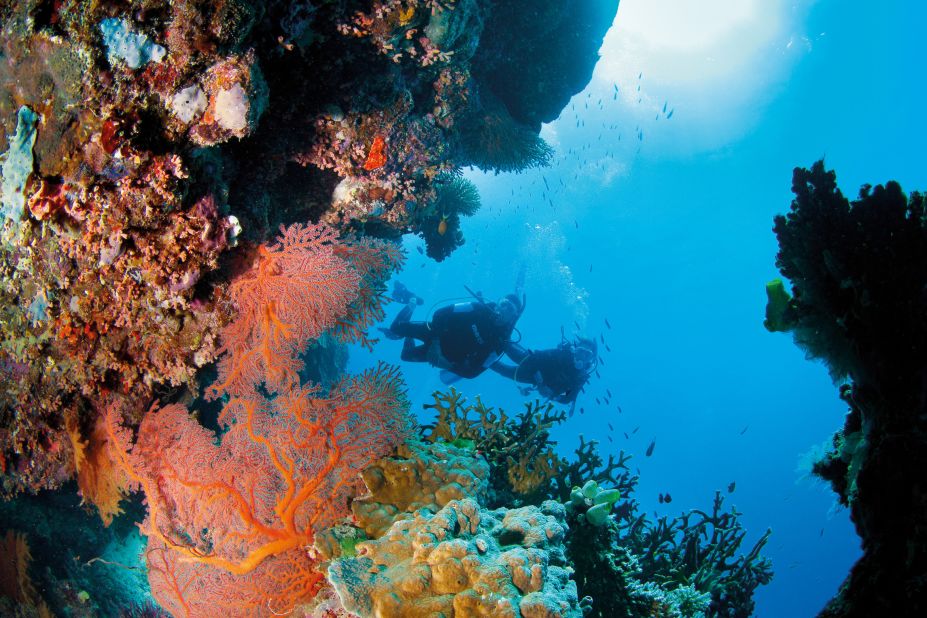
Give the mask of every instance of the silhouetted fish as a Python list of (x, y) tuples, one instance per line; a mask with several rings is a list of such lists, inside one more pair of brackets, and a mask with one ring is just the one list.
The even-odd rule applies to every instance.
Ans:
[(611, 443), (613, 443), (613, 440), (611, 436), (609, 436), (611, 435), (607, 436), (608, 441)]
[(749, 427), (749, 425), (748, 425), (743, 428), (739, 435), (744, 435), (748, 429)]
[(608, 426), (611, 431), (614, 431), (614, 429), (611, 423), (607, 423)]
[(609, 353), (611, 351), (610, 346), (609, 348), (608, 344), (605, 344), (606, 349)]
[(736, 483), (733, 481), (730, 483), (729, 484), (727, 489), (728, 491), (728, 493), (733, 493), (736, 487)]
[(603, 344), (605, 343), (604, 340), (604, 335), (602, 334), (600, 334), (600, 340)]
[(667, 116), (667, 120), (668, 119), (672, 118), (674, 111), (675, 110), (671, 110)]
[(612, 396), (610, 389), (606, 389), (606, 392), (609, 398), (613, 397)]
[(640, 426), (638, 426), (634, 428), (635, 429), (631, 431), (632, 435), (637, 433), (640, 428)]
[(595, 371), (597, 377), (599, 378), (601, 377), (599, 372), (598, 371), (597, 369), (596, 372)]
[(597, 405), (601, 405), (601, 403), (599, 399), (600, 398), (595, 398), (595, 400), (597, 404)]
[(629, 436), (627, 432), (623, 432), (624, 435), (626, 439), (629, 439)]
[(584, 414), (584, 409), (582, 406), (580, 409), (580, 414)]
[(663, 108), (662, 112), (665, 114), (667, 110), (667, 103), (669, 102), (665, 102)]
[(619, 414), (623, 414), (623, 411), (620, 405), (619, 406), (618, 404), (617, 409), (619, 413)]
[(659, 493), (658, 496), (658, 500), (660, 504), (663, 504), (664, 502), (664, 495), (661, 493)]
[(645, 452), (645, 457), (650, 457), (653, 453), (655, 446), (655, 438), (650, 444)]
[(668, 493), (666, 493), (664, 497), (664, 502), (667, 504), (671, 503), (672, 501), (671, 495)]

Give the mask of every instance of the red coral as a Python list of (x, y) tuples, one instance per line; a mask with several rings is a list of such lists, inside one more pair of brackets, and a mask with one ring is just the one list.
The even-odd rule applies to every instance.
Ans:
[(270, 392), (283, 392), (298, 384), (299, 352), (306, 342), (335, 327), (341, 340), (364, 340), (364, 330), (376, 316), (381, 315), (382, 282), (402, 260), (402, 254), (391, 245), (378, 241), (350, 242), (338, 240), (335, 232), (325, 225), (295, 225), (281, 230), (282, 236), (276, 244), (260, 247), (257, 264), (230, 286), (230, 295), (238, 310), (237, 318), (221, 332), (223, 358), (219, 365), (219, 381), (210, 390), (214, 397), (223, 392), (239, 396), (247, 395), (262, 381)]
[(110, 440), (121, 448), (121, 463), (128, 475), (145, 492), (149, 513), (142, 530), (149, 538), (148, 561), (152, 595), (175, 615), (255, 615), (261, 610), (291, 611), (295, 604), (313, 597), (324, 580), (305, 550), (313, 541), (314, 535), (349, 514), (348, 499), (358, 490), (358, 473), (407, 437), (410, 424), (403, 385), (397, 370), (383, 365), (358, 377), (347, 378), (332, 388), (327, 397), (319, 397), (316, 388), (300, 387), (269, 400), (258, 396), (231, 399), (219, 419), (230, 426), (218, 444), (214, 434), (197, 423), (182, 405), (172, 405), (147, 413), (133, 447), (113, 405), (105, 418)]

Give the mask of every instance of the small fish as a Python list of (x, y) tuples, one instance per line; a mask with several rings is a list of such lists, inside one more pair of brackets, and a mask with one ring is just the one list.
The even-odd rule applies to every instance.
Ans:
[(662, 113), (664, 113), (665, 114), (667, 110), (667, 106), (668, 102), (665, 102), (663, 108)]
[(642, 77), (642, 71), (639, 75), (639, 79), (643, 78)]
[(603, 344), (605, 343), (604, 339), (604, 335), (602, 334), (600, 334), (600, 340)]
[(597, 404), (597, 405), (601, 405), (601, 403), (599, 399), (600, 398), (595, 398), (595, 400)]
[(443, 236), (446, 232), (448, 227), (446, 214), (444, 215), (439, 223), (437, 227), (437, 231), (439, 235)]
[(595, 371), (597, 378), (601, 378), (600, 374), (598, 370)]
[(580, 325), (579, 325), (578, 321), (574, 320), (574, 324), (576, 328), (577, 331), (580, 331), (581, 329)]
[(661, 493), (659, 493), (658, 496), (658, 500), (660, 504), (663, 504), (664, 502), (664, 495)]
[(611, 329), (611, 326), (607, 318), (604, 319), (605, 323), (608, 329)]
[(634, 428), (635, 429), (631, 431), (632, 435), (636, 434), (640, 428), (640, 426), (638, 426)]
[(739, 435), (744, 435), (748, 429), (749, 427), (749, 425), (748, 425), (743, 428)]
[(609, 344), (605, 344), (606, 350), (609, 352), (611, 352), (611, 348), (607, 345)]
[(667, 505), (668, 504), (672, 502), (672, 498), (670, 494), (668, 493), (666, 493), (664, 497), (664, 501)]
[(645, 452), (645, 457), (650, 457), (653, 453), (655, 446), (655, 438), (650, 444)]
[(623, 411), (620, 405), (619, 406), (618, 404), (617, 409), (619, 413), (619, 414), (623, 414)]
[(624, 435), (626, 439), (629, 439), (629, 436), (627, 432), (623, 432), (623, 436)]
[(582, 406), (580, 409), (580, 413), (581, 415), (584, 414), (584, 409)]
[(611, 431), (614, 431), (614, 429), (611, 423), (607, 423), (608, 426)]
[(730, 482), (727, 488), (728, 493), (733, 493), (736, 487), (736, 483), (733, 481), (731, 482)]
[(578, 228), (579, 230), (578, 221), (574, 219), (574, 223), (577, 230)]
[(599, 365), (600, 364), (604, 366), (605, 364), (604, 360), (600, 357), (602, 356), (598, 356)]
[(609, 398), (613, 397), (612, 396), (610, 389), (606, 389), (606, 392)]
[(668, 119), (672, 118), (674, 111), (675, 110), (671, 110), (667, 116), (667, 120)]
[(420, 254), (424, 255), (423, 247), (419, 246), (418, 245), (417, 250)]
[(611, 436), (609, 436), (611, 435), (607, 436), (608, 441), (611, 443), (613, 443), (613, 440)]
[(824, 528), (821, 528), (819, 536), (822, 537), (823, 537), (824, 532)]
[(592, 272), (593, 266), (591, 263), (589, 267), (589, 272)]

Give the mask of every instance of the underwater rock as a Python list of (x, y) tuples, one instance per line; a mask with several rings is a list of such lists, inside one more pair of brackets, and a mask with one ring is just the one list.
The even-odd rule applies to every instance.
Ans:
[(591, 77), (605, 33), (612, 24), (618, 7), (618, 0), (577, 0), (570, 2), (555, 0), (540, 0), (526, 3), (521, 0), (492, 0), (488, 5), (488, 17), (474, 61), (473, 73), (477, 80), (503, 102), (514, 121), (536, 130), (544, 123), (554, 120), (572, 96), (583, 89)]

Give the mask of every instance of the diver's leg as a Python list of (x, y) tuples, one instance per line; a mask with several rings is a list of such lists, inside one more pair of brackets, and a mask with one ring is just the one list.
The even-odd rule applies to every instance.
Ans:
[(428, 345), (424, 344), (416, 345), (414, 338), (409, 337), (404, 340), (401, 356), (401, 360), (409, 362), (426, 362)]

